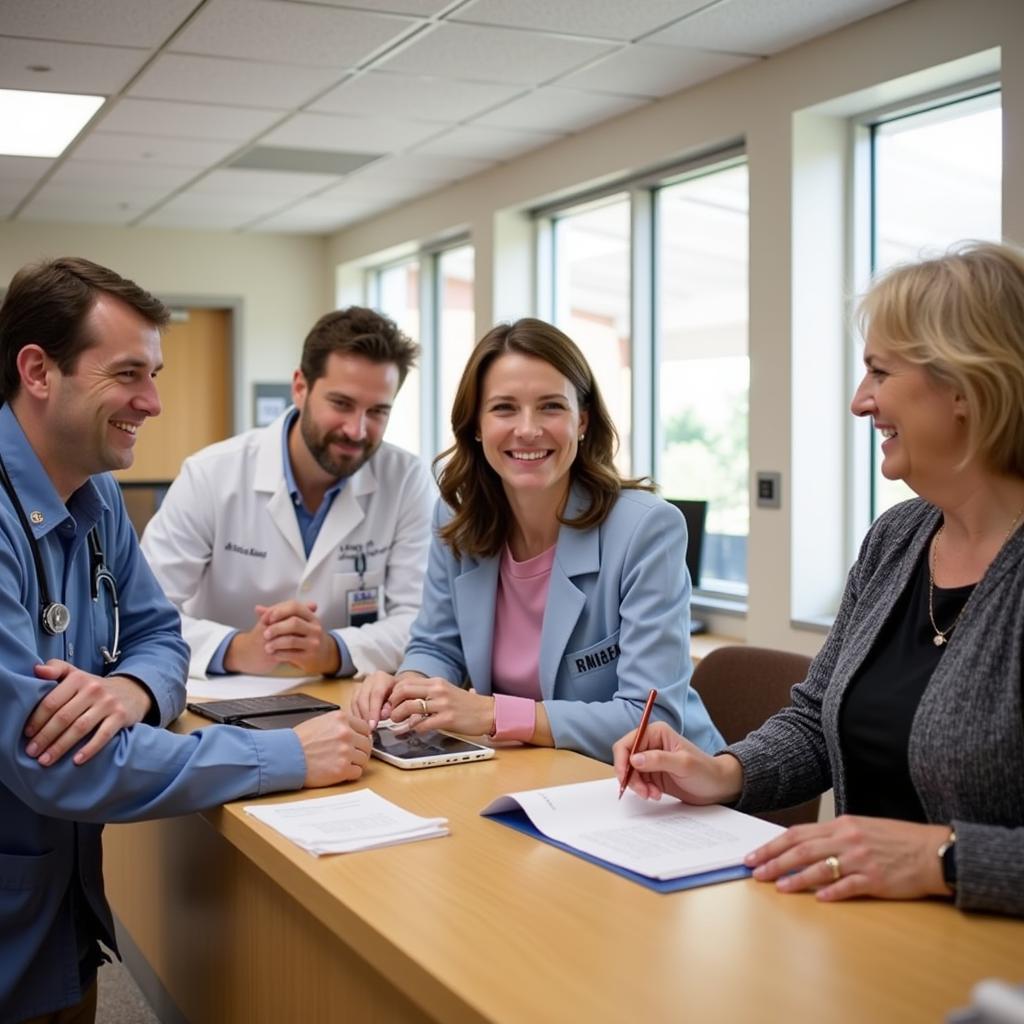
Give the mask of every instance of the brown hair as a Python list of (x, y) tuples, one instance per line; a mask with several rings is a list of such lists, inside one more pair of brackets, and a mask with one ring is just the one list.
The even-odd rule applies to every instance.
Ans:
[(653, 490), (653, 485), (645, 479), (622, 479), (613, 462), (619, 439), (589, 364), (575, 343), (559, 329), (539, 319), (528, 318), (494, 327), (477, 343), (463, 372), (453, 404), (451, 420), (455, 443), (433, 461), (443, 465), (438, 480), (441, 496), (453, 511), (453, 517), (440, 529), (440, 536), (458, 556), (488, 557), (498, 553), (508, 537), (512, 514), (499, 477), (490, 466), (476, 440), (484, 376), (497, 357), (512, 352), (543, 360), (564, 376), (575, 387), (580, 411), (588, 412), (589, 422), (570, 472), (571, 483), (580, 486), (590, 498), (589, 506), (574, 520), (559, 518), (559, 522), (583, 530), (599, 525), (607, 518), (622, 488)]
[(133, 282), (104, 267), (85, 259), (67, 257), (26, 265), (14, 275), (0, 311), (0, 401), (8, 401), (17, 394), (21, 383), (17, 363), (18, 354), (26, 345), (37, 344), (57, 365), (63, 374), (73, 373), (78, 356), (95, 342), (85, 327), (85, 321), (100, 293), (109, 294), (128, 305), (153, 326), (164, 328), (171, 314), (162, 302)]
[(324, 374), (327, 357), (333, 353), (357, 355), (379, 364), (394, 363), (399, 370), (399, 388), (404, 381), (420, 352), (420, 346), (401, 331), (393, 320), (369, 308), (352, 306), (346, 309), (326, 314), (319, 319), (305, 339), (300, 366), (300, 370), (310, 386)]
[(870, 331), (898, 356), (920, 366), (964, 395), (968, 410), (967, 424), (968, 458), (981, 457), (994, 471), (1024, 475), (1024, 253), (1015, 246), (967, 240), (954, 246), (942, 257), (896, 267), (878, 280), (861, 300), (858, 313), (864, 337)]

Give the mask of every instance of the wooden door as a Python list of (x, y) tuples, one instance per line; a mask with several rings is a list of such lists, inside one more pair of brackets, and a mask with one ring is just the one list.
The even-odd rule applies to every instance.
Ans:
[(156, 381), (163, 411), (160, 416), (147, 420), (141, 428), (135, 448), (135, 458), (132, 467), (116, 474), (121, 483), (169, 483), (175, 478), (185, 457), (207, 445), (230, 436), (232, 432), (231, 311), (221, 309), (189, 309), (184, 317), (176, 317), (164, 334), (162, 343), (164, 367)]

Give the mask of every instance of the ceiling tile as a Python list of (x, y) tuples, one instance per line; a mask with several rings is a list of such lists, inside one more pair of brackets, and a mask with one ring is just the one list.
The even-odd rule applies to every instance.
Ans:
[(39, 179), (52, 165), (54, 160), (46, 158), (0, 156), (0, 182), (33, 182)]
[(452, 21), (497, 25), (626, 41), (636, 39), (706, 5), (709, 0), (644, 0), (640, 3), (628, 3), (620, 0), (484, 0), (475, 0), (473, 4), (460, 8), (452, 17)]
[(323, 193), (322, 198), (360, 201), (369, 200), (382, 200), (395, 203), (407, 200), (437, 189), (439, 183), (432, 181), (414, 181), (380, 178), (369, 172), (347, 178), (339, 184)]
[(478, 173), (494, 165), (494, 161), (474, 158), (434, 155), (428, 155), (417, 151), (411, 154), (405, 154), (378, 161), (360, 174), (371, 173), (376, 177), (384, 180), (431, 181), (439, 185)]
[(0, 209), (4, 209), (8, 212), (12, 211), (30, 191), (34, 187), (34, 182), (27, 180), (14, 180), (0, 177)]
[(462, 157), (483, 157), (495, 160), (505, 160), (552, 142), (562, 136), (474, 125), (458, 127), (442, 136), (423, 144), (412, 155), (422, 153)]
[(77, 185), (88, 190), (101, 192), (112, 186), (118, 186), (160, 189), (170, 191), (183, 185), (196, 174), (196, 168), (156, 165), (141, 162), (88, 160), (72, 158), (63, 162), (55, 172), (51, 180), (54, 184)]
[(79, 196), (58, 193), (48, 198), (36, 197), (19, 214), (17, 220), (56, 222), (125, 224), (139, 216), (146, 207), (111, 197)]
[(201, 194), (279, 197), (285, 200), (300, 198), (324, 188), (339, 180), (337, 176), (253, 170), (216, 170), (204, 176), (191, 186), (190, 192)]
[[(318, 2), (336, 7), (372, 10), (381, 13), (389, 13), (422, 17), (429, 17), (435, 15), (445, 8), (451, 6), (452, 0), (318, 0)], [(288, 0), (288, 2), (309, 2), (309, 0)]]
[(286, 65), (173, 54), (164, 54), (156, 59), (129, 91), (130, 95), (137, 97), (202, 102), (281, 110), (289, 110), (301, 105), (336, 81), (339, 73), (329, 68), (306, 68)]
[(211, 0), (174, 41), (172, 47), (173, 52), (241, 58), (339, 69), (356, 66), (381, 47), (403, 35), (415, 22), (403, 18), (315, 5), (288, 3), (281, 0)]
[(215, 229), (231, 229), (240, 227), (257, 218), (268, 215), (287, 205), (288, 201), (279, 196), (269, 197), (265, 196), (208, 194), (198, 193), (190, 190), (174, 197), (147, 217), (142, 223), (147, 226), (188, 227)]
[(124, 98), (114, 104), (97, 127), (103, 131), (166, 137), (216, 140), (247, 141), (283, 117), (281, 111), (165, 101)]
[(442, 69), (445, 77), (534, 85), (568, 71), (610, 51), (609, 44), (547, 36), (529, 32), (446, 23), (411, 43), (380, 65), (387, 70), (413, 74), (436, 74)]
[[(0, 88), (60, 92), (71, 92), (108, 96), (118, 92), (140, 69), (150, 54), (145, 50), (7, 38), (0, 36)], [(29, 70), (29, 66), (46, 66), (52, 70), (43, 73)]]
[(727, 0), (650, 37), (647, 41), (755, 55), (769, 55), (899, 4), (905, 0), (774, 0), (769, 4), (761, 0)]
[(161, 45), (198, 4), (199, 0), (162, 0), (158, 3), (144, 3), (136, 0), (25, 0), (0, 0), (0, 23), (4, 35), (63, 41), (153, 48)]
[(162, 138), (153, 136), (120, 134), (95, 131), (87, 136), (75, 151), (76, 158), (82, 160), (125, 161), (159, 165), (204, 168), (220, 161), (238, 147), (236, 143), (201, 140)]
[(665, 96), (752, 62), (755, 58), (670, 47), (640, 44), (621, 51), (580, 72), (565, 77), (558, 84), (569, 86), (656, 98)]
[(261, 232), (272, 231), (324, 234), (329, 233), (366, 216), (365, 208), (361, 204), (316, 198), (299, 203), (254, 224), (249, 230)]
[(297, 114), (260, 141), (270, 146), (292, 146), (360, 153), (387, 153), (407, 148), (443, 130), (441, 126), (436, 124), (385, 118), (374, 118), (321, 114)]
[(580, 91), (556, 86), (540, 88), (476, 119), (473, 124), (556, 132), (573, 132), (618, 115), (649, 102), (646, 98)]
[(370, 116), (387, 116), (450, 123), (462, 121), (522, 93), (521, 86), (451, 80), (442, 78), (369, 72), (346, 81), (317, 100), (309, 109), (315, 111)]

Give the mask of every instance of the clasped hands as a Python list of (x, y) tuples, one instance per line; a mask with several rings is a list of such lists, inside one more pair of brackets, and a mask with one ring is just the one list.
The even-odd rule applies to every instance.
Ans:
[[(815, 891), (818, 900), (833, 901), (860, 896), (896, 899), (911, 899), (950, 893), (943, 880), (937, 850), (948, 835), (949, 827), (878, 818), (844, 815), (835, 820), (795, 826), (748, 854), (744, 861), (759, 881), (774, 881), (781, 892)], [(739, 798), (744, 780), (741, 763), (730, 754), (708, 755), (662, 722), (651, 723), (642, 741), (640, 750), (632, 757), (633, 772), (628, 788), (644, 799), (660, 799), (664, 793), (691, 804), (731, 803)], [(635, 736), (635, 730), (613, 744), (613, 763), (620, 783), (624, 778)], [(839, 878), (826, 859), (835, 857)]]
[(256, 622), (249, 631), (236, 633), (225, 652), (224, 666), (228, 671), (259, 675), (269, 674), (282, 665), (290, 665), (307, 675), (334, 676), (340, 667), (340, 654), (337, 642), (329, 630), (325, 628), (316, 614), (316, 602), (303, 602), (293, 599), (270, 606), (255, 605)]
[(494, 731), (494, 699), (456, 686), (439, 677), (426, 677), (412, 671), (396, 676), (379, 671), (368, 675), (355, 692), (352, 701), (352, 712), (374, 728), (382, 720), (389, 719), (396, 724), (405, 724), (410, 731), (421, 732), (433, 729), (442, 729), (469, 735), (488, 735)]

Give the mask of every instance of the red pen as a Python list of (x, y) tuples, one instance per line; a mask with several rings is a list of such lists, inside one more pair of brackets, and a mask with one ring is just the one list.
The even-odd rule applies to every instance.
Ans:
[(647, 699), (638, 729), (630, 752), (626, 770), (619, 792), (618, 798), (620, 800), (627, 787), (633, 772), (632, 758), (638, 751), (647, 729), (652, 709), (656, 700), (658, 691), (655, 689), (651, 689)]

